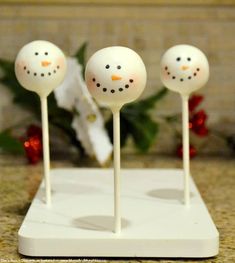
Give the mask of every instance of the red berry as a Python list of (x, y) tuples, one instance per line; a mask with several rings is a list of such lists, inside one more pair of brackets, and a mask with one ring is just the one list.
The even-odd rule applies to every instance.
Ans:
[[(197, 155), (197, 151), (195, 147), (192, 145), (190, 145), (189, 153), (190, 157), (190, 159), (196, 156)], [(181, 143), (179, 146), (178, 144), (177, 150), (176, 152), (178, 157), (182, 159), (183, 157), (183, 147)]]
[(189, 111), (192, 112), (196, 109), (197, 106), (203, 101), (204, 97), (201, 95), (194, 95), (190, 97), (189, 102)]

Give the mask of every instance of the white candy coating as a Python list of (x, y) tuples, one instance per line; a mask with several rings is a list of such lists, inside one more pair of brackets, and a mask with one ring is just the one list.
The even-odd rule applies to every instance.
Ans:
[(15, 70), (16, 76), (19, 82), (23, 87), (27, 89), (35, 92), (41, 97), (45, 97), (63, 81), (66, 71), (66, 59), (62, 51), (55, 45), (47, 41), (38, 40), (29, 43), (22, 47), (18, 54), (16, 58), (15, 65)]
[(91, 94), (100, 104), (112, 107), (119, 107), (136, 99), (140, 96), (144, 89), (146, 84), (146, 71), (144, 63), (138, 54), (129, 48), (118, 46), (113, 46), (102, 49), (93, 54), (93, 55), (89, 60), (86, 67), (85, 75), (86, 83)]
[(208, 61), (206, 57), (202, 51), (197, 48), (193, 46), (187, 45), (176, 45), (167, 50), (162, 57), (161, 62), (161, 71), (160, 76), (162, 81), (165, 86), (171, 90), (178, 92), (183, 95), (188, 95), (192, 92), (199, 89), (204, 86), (207, 82), (209, 77), (209, 66)]

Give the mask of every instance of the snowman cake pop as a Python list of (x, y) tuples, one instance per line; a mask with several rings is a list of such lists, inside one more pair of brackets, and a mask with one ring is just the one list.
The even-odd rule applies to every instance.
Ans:
[(146, 71), (144, 63), (138, 54), (132, 50), (126, 47), (114, 46), (102, 49), (96, 52), (89, 60), (86, 67), (85, 77), (88, 88), (92, 96), (101, 104), (110, 108), (113, 114), (114, 160), (114, 205), (115, 233), (120, 233), (121, 229), (120, 198), (120, 118), (119, 116), (121, 107), (125, 104), (136, 100), (144, 90), (146, 82)]
[(34, 41), (27, 44), (20, 50), (16, 58), (15, 63), (15, 73), (18, 81), (25, 89), (36, 92), (39, 96), (41, 100), (42, 121), (43, 133), (43, 147), (44, 167), (44, 171), (46, 194), (46, 200), (47, 204), (50, 204), (51, 200), (50, 169), (49, 144), (48, 124), (47, 101), (47, 97), (53, 89), (54, 89), (62, 82), (65, 76), (66, 70), (66, 59), (62, 51), (55, 45), (47, 41), (37, 40), (39, 41)]
[(29, 90), (37, 93), (40, 97), (44, 97), (48, 96), (50, 92), (56, 88), (63, 81), (66, 71), (66, 60), (64, 55), (62, 51), (55, 45), (47, 41), (37, 40), (39, 41), (34, 41), (27, 44), (20, 50), (17, 56), (15, 63), (15, 70), (16, 76), (20, 84), (25, 88)]
[(202, 51), (197, 48), (193, 46), (187, 45), (177, 45), (167, 50), (163, 56), (161, 62), (161, 79), (164, 85), (171, 90), (179, 93), (182, 95), (188, 95), (204, 86), (207, 82), (209, 77), (209, 66), (208, 61), (206, 57)]
[(160, 76), (163, 83), (166, 87), (173, 91), (177, 92), (181, 95), (182, 101), (182, 107), (183, 123), (183, 155), (184, 177), (184, 201), (186, 205), (190, 205), (190, 199), (189, 178), (190, 174), (189, 155), (189, 134), (188, 123), (189, 119), (188, 106), (188, 100), (190, 93), (195, 91), (203, 87), (207, 82), (209, 78), (209, 66), (208, 61), (206, 57), (202, 51), (197, 48), (193, 46), (187, 45), (176, 45), (167, 50), (162, 57), (161, 62), (161, 69)]
[(87, 85), (89, 90), (92, 95), (100, 104), (108, 106), (111, 108), (120, 107), (126, 103), (132, 102), (138, 98), (144, 89), (146, 81), (146, 70), (143, 61), (137, 53), (127, 47), (115, 46), (105, 48), (98, 51), (89, 59), (86, 68), (85, 76)]

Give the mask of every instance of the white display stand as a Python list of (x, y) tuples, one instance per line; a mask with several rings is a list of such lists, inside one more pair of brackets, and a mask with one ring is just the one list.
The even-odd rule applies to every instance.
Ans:
[(183, 189), (183, 171), (179, 169), (122, 169), (121, 174), (121, 204), (122, 226), (121, 234), (114, 234), (113, 199), (113, 169), (77, 169), (56, 169), (51, 171), (52, 193), (52, 204), (48, 207), (45, 203), (44, 187), (42, 183), (37, 193), (18, 233), (20, 253), (28, 256), (53, 257), (170, 257), (195, 257), (200, 258), (218, 255), (219, 241), (219, 234), (197, 189), (191, 177), (190, 186), (191, 206), (187, 207), (183, 203), (184, 198)]

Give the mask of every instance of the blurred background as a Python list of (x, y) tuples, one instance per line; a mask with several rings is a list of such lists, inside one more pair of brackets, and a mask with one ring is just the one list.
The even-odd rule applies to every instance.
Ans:
[[(235, 152), (235, 43), (234, 39), (235, 31), (235, 2), (231, 0), (178, 1), (148, 0), (121, 0), (117, 1), (111, 0), (92, 1), (78, 0), (40, 0), (36, 1), (16, 0), (0, 1), (0, 53), (1, 63), (13, 62), (17, 53), (21, 47), (32, 40), (41, 39), (51, 41), (57, 45), (70, 57), (76, 56), (80, 58), (79, 62), (85, 64), (82, 59), (86, 60), (97, 50), (106, 46), (117, 45), (127, 46), (139, 53), (146, 65), (148, 76), (147, 88), (140, 99), (145, 99), (155, 95), (162, 91), (162, 86), (159, 76), (159, 67), (161, 56), (167, 48), (177, 44), (190, 44), (198, 47), (207, 55), (210, 65), (211, 73), (209, 83), (192, 98), (191, 105), (193, 109), (191, 113), (191, 122), (195, 128), (191, 130), (192, 155), (216, 155), (231, 156)], [(135, 145), (139, 137), (135, 133), (135, 124), (127, 134), (131, 135), (125, 140), (124, 152), (145, 152), (176, 155), (180, 157), (180, 133), (180, 122), (181, 102), (178, 93), (168, 92), (159, 97), (146, 113), (155, 124), (141, 128), (151, 130), (145, 137), (152, 136), (146, 147)], [(29, 97), (20, 98), (21, 102), (13, 101), (15, 94), (12, 90), (9, 82), (0, 81), (0, 131), (19, 137), (26, 133), (22, 129), (28, 129), (29, 125), (35, 125), (40, 127), (40, 122), (27, 118), (32, 115), (30, 111), (22, 106), (22, 100), (28, 101)], [(2, 80), (6, 76), (8, 67), (4, 66), (1, 73)], [(109, 122), (106, 112), (100, 109), (104, 118), (104, 122)], [(14, 130), (16, 126), (22, 126), (19, 133)], [(52, 150), (61, 149), (57, 144)], [(107, 123), (105, 128), (110, 131)], [(142, 120), (136, 118), (136, 123)], [(4, 143), (4, 136), (0, 142)], [(125, 126), (125, 112), (124, 119), (123, 125)], [(14, 77), (13, 73), (8, 78)], [(24, 137), (23, 142), (27, 141)]]

